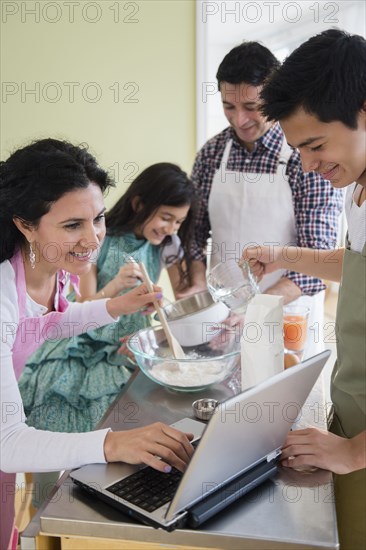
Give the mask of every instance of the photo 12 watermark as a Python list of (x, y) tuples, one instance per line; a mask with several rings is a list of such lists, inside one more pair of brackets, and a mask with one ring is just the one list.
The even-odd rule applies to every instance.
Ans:
[[(296, 479), (291, 480), (290, 475), (287, 476), (286, 482), (277, 483), (265, 483), (258, 486), (253, 490), (248, 491), (247, 487), (242, 488), (239, 482), (230, 484), (227, 488), (223, 487), (219, 495), (220, 500), (225, 501), (233, 497), (237, 500), (245, 495), (245, 499), (246, 503), (262, 503), (266, 502), (278, 508), (280, 501), (294, 505), (303, 499), (313, 502), (315, 504), (334, 503), (335, 499), (333, 483), (329, 481), (328, 476), (321, 473), (317, 476), (317, 471), (310, 479), (308, 473), (306, 478), (300, 479), (298, 474)], [(204, 481), (202, 484), (202, 497), (208, 493), (219, 490), (222, 485), (214, 481)]]
[(107, 168), (113, 181), (117, 183), (131, 184), (137, 176), (140, 171), (140, 167), (137, 162), (132, 161), (124, 162), (120, 162), (116, 161)]
[(24, 24), (44, 23), (51, 24), (56, 24), (60, 22), (75, 23), (85, 23), (91, 25), (103, 22), (112, 22), (118, 24), (136, 24), (140, 22), (140, 18), (141, 2), (117, 0), (112, 2), (102, 0), (98, 2), (92, 1), (34, 1), (27, 0), (25, 1), (4, 1), (0, 2), (1, 12), (1, 20), (3, 24), (14, 22), (20, 22)]
[(338, 15), (341, 6), (336, 2), (318, 2), (304, 1), (300, 2), (260, 1), (203, 1), (200, 5), (200, 16), (201, 20), (204, 24), (214, 20), (223, 23), (248, 23), (252, 24), (265, 23), (277, 23), (281, 21), (293, 24), (297, 23), (304, 17), (310, 17), (313, 23), (337, 24), (339, 22)]
[(138, 83), (131, 81), (124, 82), (102, 83), (94, 81), (86, 82), (69, 81), (59, 82), (54, 81), (46, 82), (41, 82), (37, 81), (29, 82), (3, 81), (1, 85), (1, 101), (3, 104), (16, 102), (25, 103), (29, 102), (36, 103), (49, 103), (53, 104), (61, 102), (72, 104), (80, 101), (91, 104), (95, 104), (105, 99), (114, 103), (134, 104), (139, 103), (139, 97), (140, 87)]

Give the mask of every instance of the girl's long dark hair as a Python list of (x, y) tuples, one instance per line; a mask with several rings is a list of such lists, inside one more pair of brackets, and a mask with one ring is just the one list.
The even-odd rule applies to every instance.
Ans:
[[(175, 257), (179, 271), (181, 284), (186, 283), (191, 262), (189, 252), (194, 232), (194, 222), (197, 210), (198, 199), (193, 185), (186, 173), (173, 163), (157, 163), (147, 168), (141, 172), (114, 206), (106, 215), (107, 234), (114, 235), (121, 235), (125, 233), (132, 232), (138, 228), (142, 228), (158, 209), (161, 205), (177, 207), (191, 205), (187, 217), (180, 227), (178, 233), (185, 257), (180, 260)], [(160, 246), (164, 246), (170, 242), (170, 237), (167, 237)], [(135, 210), (133, 202), (137, 197), (139, 208)]]

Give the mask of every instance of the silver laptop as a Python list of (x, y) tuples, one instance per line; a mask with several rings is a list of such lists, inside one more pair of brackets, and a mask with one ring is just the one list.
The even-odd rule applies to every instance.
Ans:
[(206, 427), (203, 423), (185, 419), (173, 425), (183, 431), (192, 432), (200, 439), (184, 475), (174, 469), (169, 475), (145, 466), (138, 467), (122, 463), (98, 464), (85, 466), (71, 472), (70, 476), (74, 482), (85, 490), (144, 523), (169, 530), (185, 526), (196, 527), (261, 483), (276, 473), (278, 457), (288, 432), (299, 417), (302, 407), (330, 354), (327, 350), (235, 396), (220, 404)]

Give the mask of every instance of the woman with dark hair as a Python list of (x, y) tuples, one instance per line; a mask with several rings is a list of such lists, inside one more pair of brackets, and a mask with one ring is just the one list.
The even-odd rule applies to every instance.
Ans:
[(172, 465), (183, 470), (192, 452), (187, 435), (160, 423), (127, 432), (114, 432), (103, 430), (80, 434), (67, 434), (47, 432), (28, 427), (24, 421), (25, 416), (16, 380), (19, 376), (27, 359), (47, 338), (60, 338), (84, 332), (91, 322), (100, 327), (115, 322), (119, 315), (129, 314), (162, 297), (160, 292), (148, 293), (144, 283), (124, 295), (83, 303), (68, 304), (64, 294), (70, 274), (75, 289), (77, 278), (90, 270), (92, 256), (99, 248), (105, 234), (103, 193), (111, 184), (107, 174), (85, 148), (75, 146), (61, 141), (45, 139), (18, 150), (0, 165), (0, 222), (2, 229), (0, 236), (0, 260), (2, 336), (0, 349), (2, 418), (1, 423), (1, 534), (0, 547), (6, 549), (12, 544), (14, 512), (15, 472), (34, 471), (51, 471), (72, 468), (91, 462), (122, 461), (133, 463), (146, 463), (161, 471), (169, 471)]
[[(107, 234), (96, 262), (88, 273), (81, 277), (79, 301), (115, 297), (141, 282), (142, 276), (138, 263), (144, 262), (152, 280), (156, 282), (163, 267), (167, 267), (175, 283), (184, 281), (183, 261), (190, 244), (193, 212), (191, 206), (195, 199), (194, 188), (187, 176), (177, 165), (166, 163), (159, 163), (148, 168), (141, 173), (106, 216)], [(121, 318), (119, 322), (93, 330), (75, 337), (46, 343), (36, 351), (27, 364), (19, 384), (28, 424), (40, 429), (68, 432), (78, 432), (92, 430), (133, 372), (128, 356), (119, 354), (120, 340), (134, 332), (149, 325), (147, 317), (138, 312)], [(136, 263), (130, 262), (132, 257)]]

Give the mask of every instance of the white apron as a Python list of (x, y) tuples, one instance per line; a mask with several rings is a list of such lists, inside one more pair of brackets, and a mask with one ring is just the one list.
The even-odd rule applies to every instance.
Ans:
[[(233, 258), (240, 259), (243, 248), (252, 245), (297, 245), (297, 233), (292, 194), (286, 174), (287, 163), (293, 151), (283, 139), (277, 170), (275, 174), (250, 173), (226, 170), (232, 144), (230, 139), (226, 145), (220, 167), (214, 175), (208, 205), (208, 209), (212, 235), (212, 243), (210, 247), (210, 265)], [(312, 297), (302, 296), (292, 303), (310, 307), (308, 340), (305, 355), (310, 356), (324, 349), (323, 336), (324, 291)], [(284, 270), (279, 270), (274, 273), (265, 275), (259, 285), (262, 292), (275, 284), (283, 276)]]

